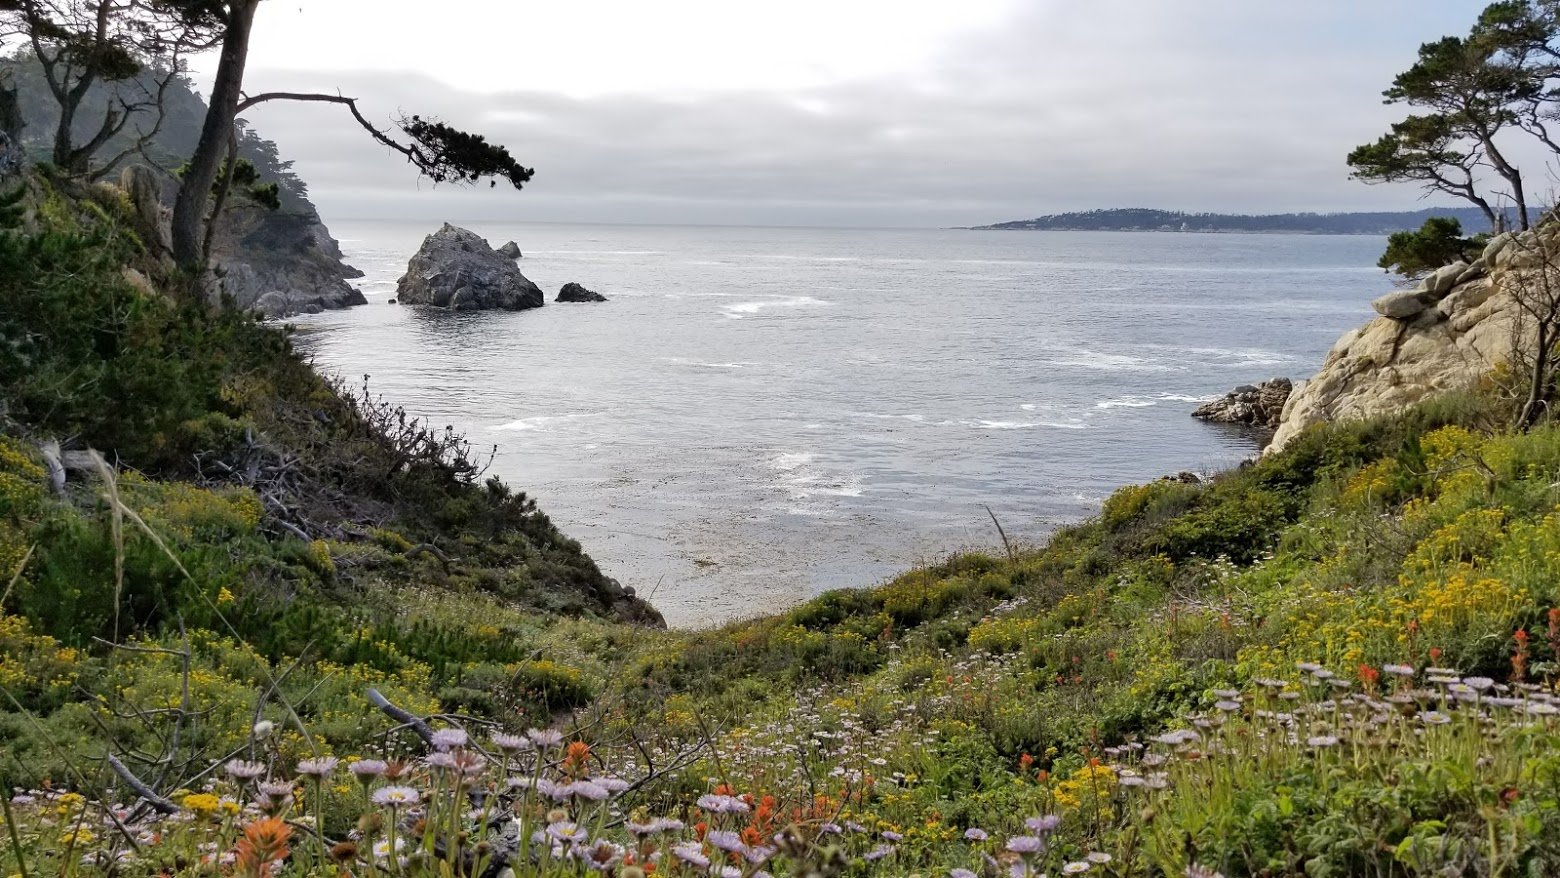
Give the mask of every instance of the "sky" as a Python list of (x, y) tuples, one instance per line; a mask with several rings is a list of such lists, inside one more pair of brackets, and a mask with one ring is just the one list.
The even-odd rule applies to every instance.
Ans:
[[(1138, 207), (1247, 213), (1417, 208), (1420, 192), (1412, 186), (1368, 186), (1348, 179), (1348, 149), (1379, 136), (1404, 110), (1382, 105), (1380, 93), (1427, 39), (1466, 31), (1485, 3), (1448, 0), (860, 0), (441, 0), (271, 0), (258, 13), (245, 89), (326, 91), (357, 97), (369, 119), (386, 122), (399, 112), (436, 117), (505, 145), (537, 174), (524, 190), (433, 186), (353, 125), (340, 106), (272, 103), (251, 110), (246, 118), (293, 160), (325, 217), (915, 227), (980, 224), (1090, 208)], [(196, 62), (196, 73), (209, 75), (209, 57)]]

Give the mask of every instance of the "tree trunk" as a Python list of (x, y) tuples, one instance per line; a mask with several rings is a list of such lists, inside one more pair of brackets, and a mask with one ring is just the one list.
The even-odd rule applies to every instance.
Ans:
[(1503, 213), (1497, 213), (1486, 199), (1475, 195), (1465, 197), (1479, 208), (1489, 222), (1494, 236), (1506, 232)]
[(1511, 193), (1516, 211), (1520, 231), (1530, 230), (1530, 219), (1523, 188), (1523, 179), (1519, 168), (1509, 162), (1493, 143), (1493, 132), (1483, 134), (1480, 138), (1492, 167), (1511, 187)]
[(1554, 376), (1550, 374), (1551, 360), (1551, 348), (1554, 343), (1550, 323), (1541, 320), (1536, 328), (1535, 349), (1529, 380), (1529, 393), (1519, 417), (1519, 428), (1524, 432), (1536, 426), (1546, 413), (1554, 391)]
[(205, 270), (203, 247), (204, 231), (211, 192), (222, 163), (240, 99), (252, 25), (260, 0), (232, 0), (220, 58), (201, 134), (176, 200), (172, 220), (172, 244), (175, 260), (198, 280)]
[(0, 176), (14, 170), (21, 165), (21, 136), (26, 123), (21, 113), (17, 89), (12, 82), (0, 79)]
[(60, 103), (60, 118), (56, 128), (52, 153), (54, 165), (68, 173), (72, 170), (69, 166), (71, 161), (74, 119), (76, 104), (70, 101)]

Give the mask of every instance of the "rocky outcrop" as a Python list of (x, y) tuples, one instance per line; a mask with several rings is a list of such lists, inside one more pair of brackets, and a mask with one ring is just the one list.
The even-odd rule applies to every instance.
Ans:
[(1292, 382), (1286, 378), (1275, 378), (1256, 385), (1242, 385), (1220, 398), (1209, 402), (1194, 411), (1191, 416), (1207, 421), (1242, 425), (1270, 430), (1278, 428), (1282, 411), (1293, 389)]
[[(290, 209), (271, 210), (246, 200), (235, 200), (224, 210), (213, 231), (210, 272), (205, 285), (212, 302), (228, 300), (235, 308), (259, 311), (268, 317), (283, 317), (301, 313), (366, 304), (364, 296), (347, 281), (364, 276), (362, 272), (346, 264), (338, 244), (306, 199), (294, 199)], [(128, 165), (121, 171), (118, 184), (129, 204), (132, 226), (149, 254), (168, 271), (174, 270), (169, 225), (174, 184), (143, 165)]]
[(213, 261), (217, 291), (239, 308), (257, 310), (269, 317), (283, 317), (366, 304), (366, 298), (347, 281), (363, 276), (361, 272), (345, 264), (337, 242), (314, 213), (287, 213), (246, 207), (224, 213), (213, 243)]
[(162, 184), (155, 172), (143, 165), (130, 165), (121, 172), (119, 185), (129, 200), (134, 217), (135, 230), (149, 251), (159, 257), (171, 255), (171, 247), (168, 212), (163, 203)]
[(590, 290), (576, 282), (568, 282), (560, 290), (555, 301), (562, 303), (579, 303), (602, 302), (608, 301), (606, 297)]
[(500, 254), (508, 258), (517, 260), (522, 258), (523, 254), (517, 243), (513, 241), (509, 241), (496, 250)]
[(1320, 372), (1295, 386), (1267, 452), (1279, 450), (1307, 427), (1334, 420), (1359, 419), (1393, 413), (1436, 394), (1468, 388), (1509, 358), (1520, 337), (1516, 294), (1533, 282), (1544, 252), (1560, 257), (1560, 229), (1546, 225), (1542, 230), (1497, 236), (1473, 263), (1455, 263), (1434, 272), (1411, 289), (1388, 294), (1372, 303), (1379, 317), (1341, 337), (1328, 354)]
[(543, 291), (523, 275), (513, 261), (492, 249), (485, 239), (468, 230), (445, 223), (440, 230), (428, 236), (409, 263), (407, 271), (398, 281), (397, 299), (402, 304), (431, 306), (459, 311), (496, 309), (517, 310), (542, 307), (544, 303)]

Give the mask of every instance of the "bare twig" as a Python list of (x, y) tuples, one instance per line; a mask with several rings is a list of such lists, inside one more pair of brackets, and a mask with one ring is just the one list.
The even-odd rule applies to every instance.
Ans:
[(37, 546), (31, 545), (24, 554), (9, 582), (4, 593), (0, 595), (0, 610), (3, 610), (4, 605), (21, 577)]
[(997, 518), (991, 508), (988, 505), (984, 507), (988, 513), (996, 528), (1003, 544), (1010, 563), (1016, 562), (1016, 553), (1014, 548)]

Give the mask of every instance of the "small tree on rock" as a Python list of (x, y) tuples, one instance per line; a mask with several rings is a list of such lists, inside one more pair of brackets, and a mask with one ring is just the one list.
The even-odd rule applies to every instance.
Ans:
[(1471, 261), (1472, 256), (1484, 245), (1486, 236), (1463, 237), (1460, 221), (1455, 218), (1436, 217), (1427, 220), (1418, 230), (1391, 233), (1385, 253), (1378, 262), (1379, 267), (1410, 279), (1420, 277), (1446, 265), (1459, 261)]

